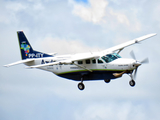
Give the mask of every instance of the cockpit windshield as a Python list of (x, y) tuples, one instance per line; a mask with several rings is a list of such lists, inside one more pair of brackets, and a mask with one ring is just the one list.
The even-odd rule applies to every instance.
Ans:
[(107, 55), (102, 57), (103, 60), (107, 63), (111, 62), (116, 59), (121, 58), (121, 56), (116, 53), (112, 53), (114, 54), (107, 54)]
[(119, 58), (121, 58), (121, 56), (119, 54), (115, 53), (112, 54)]

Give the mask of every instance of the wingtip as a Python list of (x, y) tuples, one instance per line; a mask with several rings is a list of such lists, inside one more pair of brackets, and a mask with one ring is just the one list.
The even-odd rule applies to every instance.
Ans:
[(3, 65), (3, 67), (7, 67), (7, 68), (11, 66), (7, 65)]
[(154, 36), (158, 34), (157, 33), (153, 33), (150, 35)]
[(157, 33), (153, 33), (146, 35), (148, 38), (152, 37), (157, 35)]

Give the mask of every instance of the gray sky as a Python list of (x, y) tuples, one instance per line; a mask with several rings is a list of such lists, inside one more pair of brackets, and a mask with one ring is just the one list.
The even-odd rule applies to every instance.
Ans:
[[(0, 50), (1, 59), (0, 66), (0, 119), (3, 120), (51, 120), (55, 119), (60, 120), (102, 120), (106, 119), (115, 120), (148, 120), (152, 119), (156, 120), (160, 119), (159, 113), (160, 109), (160, 96), (159, 92), (160, 88), (159, 73), (160, 57), (159, 42), (160, 20), (159, 16), (160, 10), (160, 1), (156, 0), (148, 1), (150, 0), (132, 0), (128, 1), (124, 0), (120, 1), (116, 0), (47, 0), (0, 0), (0, 41), (1, 45)], [(130, 76), (124, 74), (123, 77), (112, 81), (108, 84), (104, 83), (104, 81), (98, 81), (84, 82), (86, 87), (84, 91), (79, 91), (77, 87), (78, 82), (72, 81), (58, 77), (52, 73), (36, 69), (25, 69), (25, 65), (19, 65), (8, 68), (3, 67), (3, 65), (20, 60), (20, 55), (18, 42), (16, 32), (18, 30), (23, 30), (32, 45), (33, 48), (39, 51), (50, 52), (57, 52), (60, 54), (94, 51), (102, 50), (150, 33), (158, 33), (155, 37), (148, 39), (140, 44), (128, 47), (123, 50), (120, 55), (123, 57), (131, 58), (129, 54), (131, 50), (134, 50), (137, 60), (142, 60), (148, 56), (150, 63), (139, 67), (136, 81), (136, 85), (133, 89), (129, 85)]]

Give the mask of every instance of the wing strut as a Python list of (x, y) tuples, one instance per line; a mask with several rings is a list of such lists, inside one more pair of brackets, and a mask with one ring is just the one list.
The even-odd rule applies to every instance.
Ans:
[(120, 50), (116, 53), (119, 54), (124, 48), (121, 49), (118, 49)]

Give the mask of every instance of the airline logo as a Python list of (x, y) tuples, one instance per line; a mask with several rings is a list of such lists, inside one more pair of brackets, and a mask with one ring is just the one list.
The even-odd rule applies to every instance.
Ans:
[(21, 45), (21, 49), (23, 49), (25, 53), (26, 57), (30, 51), (30, 46), (25, 43), (22, 43)]

